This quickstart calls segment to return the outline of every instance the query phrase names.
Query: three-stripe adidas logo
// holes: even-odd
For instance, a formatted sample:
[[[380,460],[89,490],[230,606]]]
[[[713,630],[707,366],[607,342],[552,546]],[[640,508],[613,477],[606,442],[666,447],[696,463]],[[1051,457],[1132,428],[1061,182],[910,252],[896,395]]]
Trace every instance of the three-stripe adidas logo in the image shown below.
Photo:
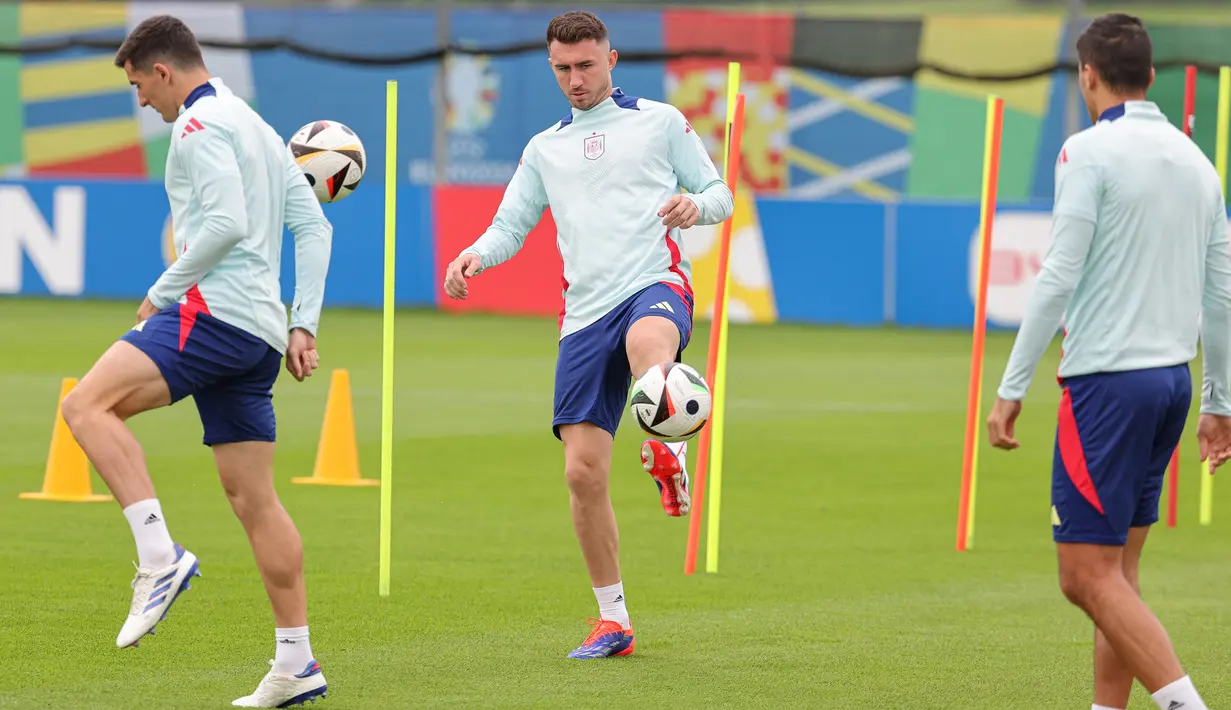
[[[160,518],[155,513],[151,513],[144,522],[144,525],[152,524],[160,521]]]
[[[187,123],[185,128],[180,137],[181,139],[190,134],[195,132],[204,130],[206,128],[195,118],[191,118]]]
[[[674,310],[670,303],[663,301],[665,302],[660,302],[653,305],[650,308],[664,309],[674,314]]]

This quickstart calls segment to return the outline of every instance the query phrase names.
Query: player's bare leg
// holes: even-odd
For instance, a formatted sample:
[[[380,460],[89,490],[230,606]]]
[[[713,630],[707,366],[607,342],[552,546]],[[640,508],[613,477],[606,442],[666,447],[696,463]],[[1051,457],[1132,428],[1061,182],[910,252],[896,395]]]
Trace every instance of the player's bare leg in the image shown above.
[[[609,472],[613,440],[611,435],[593,424],[583,423],[563,425],[559,428],[565,456],[565,474],[570,492],[570,504],[575,530],[593,585],[597,588],[617,584],[620,580],[618,557],[618,529],[608,489]]]
[[[1118,658],[1153,696],[1167,691],[1185,699],[1184,710],[1205,708],[1182,669],[1166,631],[1126,578],[1123,569],[1123,547],[1078,543],[1058,543],[1058,552],[1061,588],[1067,598],[1085,612],[1102,632]]]
[[[190,588],[189,578],[199,575],[197,557],[172,541],[147,468],[142,448],[124,421],[135,415],[171,403],[168,387],[156,365],[148,356],[127,341],[117,341],[104,353],[62,404],[62,413],[72,433],[121,507],[133,533],[138,553],[138,568],[132,584],[133,594],[129,614],[116,639],[117,647],[137,646],[139,638],[152,633],[181,592]]]
[[[691,506],[686,468],[687,442],[667,443],[648,438],[642,445],[641,454],[642,466],[654,479],[659,489],[663,506],[668,515],[675,517],[687,515]],[[626,350],[633,378],[638,379],[652,368],[662,363],[674,361],[680,345],[679,327],[669,318],[657,316],[646,316],[635,321],[626,335]]]
[[[267,442],[217,444],[212,447],[222,486],[235,514],[245,530],[270,600],[275,621],[279,629],[307,626],[307,606],[303,570],[303,551],[301,539],[296,527],[279,500],[273,482],[273,463],[275,444]]]
[[[1099,706],[1122,710],[1127,708],[1134,679],[1133,673],[1118,657],[1103,632],[1095,626],[1094,658],[1094,703]],[[1140,592],[1138,571],[1141,553],[1149,531],[1149,527],[1130,528],[1123,553],[1122,568],[1125,579],[1140,597]]]
[[[633,378],[640,378],[652,367],[661,363],[674,361],[680,346],[680,336],[679,327],[669,318],[658,316],[647,316],[638,319],[630,326],[626,335],[626,350]]]
[[[136,347],[126,341],[117,341],[104,353],[62,403],[63,416],[74,436],[122,508],[126,508],[135,502],[155,497],[154,487],[148,474],[142,448],[124,420],[140,412],[170,404],[170,396],[166,383],[154,362]]]
[[[307,619],[306,589],[303,572],[303,550],[300,535],[277,495],[273,480],[274,442],[238,442],[212,446],[222,486],[234,512],[245,530],[270,601],[275,621],[275,655],[272,668],[252,695],[236,700],[235,705],[251,707],[276,707],[293,700],[299,702],[324,695],[327,689],[323,674],[311,651]]]
[[[588,422],[559,426],[559,434],[564,445],[566,478],[570,492],[570,506],[576,534],[591,578],[594,592],[600,608],[600,618],[594,622],[594,628],[582,645],[569,654],[570,658],[588,659],[627,655],[633,652],[633,634],[624,596],[618,558],[618,529],[609,493],[609,474],[613,440],[608,432]]]

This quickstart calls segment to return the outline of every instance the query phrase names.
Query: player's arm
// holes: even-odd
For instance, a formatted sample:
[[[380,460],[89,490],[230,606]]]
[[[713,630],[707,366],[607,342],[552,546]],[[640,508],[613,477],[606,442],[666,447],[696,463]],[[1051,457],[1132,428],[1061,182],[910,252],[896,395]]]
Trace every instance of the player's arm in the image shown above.
[[[1205,276],[1202,308],[1203,388],[1200,413],[1231,416],[1231,247],[1228,243],[1228,225],[1225,209],[1219,207],[1210,231],[1205,268]],[[1222,204],[1221,193],[1218,204]]]
[[[1038,363],[1059,327],[1070,299],[1081,277],[1094,236],[1098,217],[1100,188],[1098,167],[1085,160],[1083,152],[1066,147],[1064,162],[1057,167],[1056,193],[1050,244],[1028,302],[998,393],[1002,400],[1020,401],[1024,398]]]
[[[283,219],[295,238],[295,289],[290,320],[290,330],[301,329],[316,337],[323,301],[326,278],[330,260],[333,228],[302,171],[288,150],[286,156],[287,189]]]
[[[537,225],[548,205],[548,198],[537,164],[537,154],[532,140],[527,146],[511,180],[506,189],[491,226],[470,246],[462,254],[476,254],[480,260],[479,268],[469,275],[473,275],[509,260],[521,249],[529,232]]]
[[[704,225],[720,223],[732,215],[734,206],[732,193],[719,174],[710,157],[701,138],[678,110],[670,110],[668,116],[667,127],[669,158],[681,186],[690,193],[684,196],[696,205],[699,215],[695,223]]]
[[[223,259],[250,231],[244,196],[242,178],[235,150],[228,134],[216,125],[207,124],[204,129],[187,133],[178,139],[178,162],[192,186],[192,195],[202,211],[203,221],[200,231],[189,236],[186,250],[160,277],[147,294],[152,305],[160,310],[177,301]]]

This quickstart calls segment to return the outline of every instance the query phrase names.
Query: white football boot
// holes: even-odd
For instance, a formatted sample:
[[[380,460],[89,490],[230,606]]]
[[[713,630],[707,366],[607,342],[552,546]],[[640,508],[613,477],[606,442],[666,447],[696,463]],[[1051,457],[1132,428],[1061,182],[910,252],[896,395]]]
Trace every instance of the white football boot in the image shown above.
[[[129,615],[117,637],[116,643],[119,648],[136,647],[140,639],[148,634],[154,634],[155,626],[164,619],[171,605],[182,592],[191,588],[189,581],[192,576],[200,576],[198,558],[177,543],[174,547],[177,559],[170,565],[160,569],[143,571],[139,568],[132,582],[133,594]]]
[[[271,669],[262,680],[253,694],[234,700],[232,706],[267,708],[284,708],[315,702],[317,698],[324,699],[328,688],[320,664],[313,659],[300,674],[276,673]]]

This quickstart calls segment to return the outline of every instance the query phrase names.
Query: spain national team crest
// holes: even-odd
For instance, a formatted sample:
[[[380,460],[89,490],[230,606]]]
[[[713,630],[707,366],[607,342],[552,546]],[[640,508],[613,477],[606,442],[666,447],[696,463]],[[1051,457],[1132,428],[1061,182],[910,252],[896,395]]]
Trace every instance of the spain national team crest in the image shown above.
[[[590,160],[596,160],[605,153],[605,134],[598,134],[585,138],[583,148],[585,157]]]

